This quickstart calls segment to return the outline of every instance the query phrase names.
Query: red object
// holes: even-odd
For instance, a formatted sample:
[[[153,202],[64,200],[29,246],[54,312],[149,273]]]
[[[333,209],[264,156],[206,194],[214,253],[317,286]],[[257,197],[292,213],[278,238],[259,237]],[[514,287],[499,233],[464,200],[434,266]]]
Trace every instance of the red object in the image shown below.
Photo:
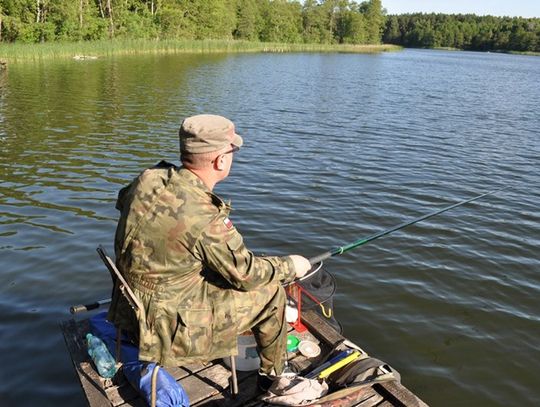
[[[295,322],[289,324],[299,333],[305,332],[308,328],[301,322],[302,316],[302,293],[305,293],[309,295],[301,286],[295,283],[288,287],[288,294],[291,299],[295,302],[297,306],[298,316]]]

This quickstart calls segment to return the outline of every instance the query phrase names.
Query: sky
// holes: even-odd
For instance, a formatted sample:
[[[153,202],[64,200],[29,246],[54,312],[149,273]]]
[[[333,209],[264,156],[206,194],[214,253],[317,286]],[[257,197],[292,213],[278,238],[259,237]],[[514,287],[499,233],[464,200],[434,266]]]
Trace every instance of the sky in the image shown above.
[[[382,0],[383,7],[387,9],[388,14],[400,14],[418,12],[431,13],[429,12],[451,14],[466,14],[470,13],[478,15],[510,16],[533,17],[540,17],[540,0]]]

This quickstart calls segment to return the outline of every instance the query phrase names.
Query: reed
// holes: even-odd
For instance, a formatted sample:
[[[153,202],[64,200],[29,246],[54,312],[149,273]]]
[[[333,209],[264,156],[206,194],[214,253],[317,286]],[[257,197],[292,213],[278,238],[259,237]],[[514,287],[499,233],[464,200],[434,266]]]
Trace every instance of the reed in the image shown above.
[[[10,44],[0,44],[0,58],[10,62],[43,60],[48,59],[71,58],[81,59],[96,58],[115,55],[160,54],[193,53],[266,52],[336,52],[359,53],[376,53],[401,50],[401,47],[387,44],[379,45],[319,44],[298,44],[253,42],[232,40],[114,40],[112,41],[80,42],[56,42],[33,44],[16,43]]]

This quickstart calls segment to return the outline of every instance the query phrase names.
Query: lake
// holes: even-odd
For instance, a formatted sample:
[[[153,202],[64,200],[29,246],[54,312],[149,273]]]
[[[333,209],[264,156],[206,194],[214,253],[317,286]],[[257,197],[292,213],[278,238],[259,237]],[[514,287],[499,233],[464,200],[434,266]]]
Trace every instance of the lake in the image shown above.
[[[377,55],[333,54],[238,54],[111,57],[95,60],[13,64],[0,77],[0,356],[0,406],[81,406],[86,405],[59,328],[59,322],[69,318],[68,306],[110,297],[110,278],[94,249],[101,243],[111,252],[118,212],[114,209],[117,192],[143,169],[165,159],[178,163],[178,127],[184,116],[212,112],[232,118],[246,143],[236,157],[230,178],[216,187],[216,192],[233,203],[232,221],[244,236],[247,246],[257,253],[315,255],[484,192],[506,187],[510,188],[409,227],[325,262],[325,268],[336,276],[335,312],[347,335],[370,354],[389,363],[401,373],[403,383],[426,402],[435,406],[487,406],[540,405],[538,378],[540,367],[540,114],[540,58],[489,53],[408,50]]]

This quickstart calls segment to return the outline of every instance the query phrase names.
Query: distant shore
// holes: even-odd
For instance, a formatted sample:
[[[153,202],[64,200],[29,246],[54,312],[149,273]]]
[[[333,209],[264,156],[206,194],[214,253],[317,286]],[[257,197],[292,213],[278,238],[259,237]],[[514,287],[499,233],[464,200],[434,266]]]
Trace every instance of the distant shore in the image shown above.
[[[528,51],[523,51],[501,50],[488,50],[484,51],[478,50],[466,50],[458,48],[450,47],[427,47],[422,49],[430,49],[446,51],[453,51],[474,52],[495,53],[499,53],[517,55],[540,56],[540,52]]]
[[[388,44],[372,45],[332,44],[269,43],[232,40],[162,40],[158,41],[148,40],[114,40],[112,41],[80,42],[50,42],[34,44],[17,43],[7,44],[0,44],[0,59],[9,62],[31,61],[49,59],[60,59],[71,58],[83,60],[115,55],[166,54],[195,53],[232,53],[255,52],[328,52],[361,53],[368,54],[384,52],[399,51],[402,47]]]

